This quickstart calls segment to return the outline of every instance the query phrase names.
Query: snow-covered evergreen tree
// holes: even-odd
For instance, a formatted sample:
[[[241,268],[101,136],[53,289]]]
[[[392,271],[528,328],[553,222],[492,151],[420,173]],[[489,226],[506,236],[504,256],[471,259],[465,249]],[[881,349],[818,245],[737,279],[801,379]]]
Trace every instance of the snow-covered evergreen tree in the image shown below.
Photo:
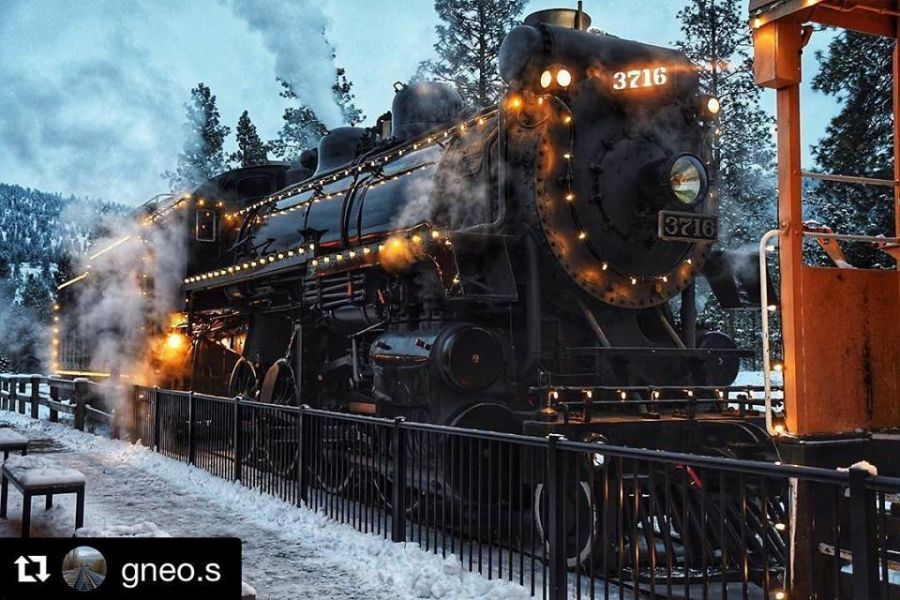
[[[178,156],[178,164],[175,172],[168,171],[162,175],[169,180],[171,188],[176,191],[185,189],[198,184],[222,172],[226,167],[226,159],[223,148],[225,139],[230,132],[230,128],[221,124],[220,114],[216,105],[216,97],[211,92],[210,88],[201,82],[197,87],[192,89],[190,101],[185,104],[186,118],[184,125],[185,141],[183,150]]]
[[[436,28],[438,40],[434,45],[438,58],[420,63],[416,79],[430,78],[447,83],[455,87],[467,105],[478,108],[486,107],[496,103],[501,95],[502,83],[498,70],[498,56],[501,43],[508,32],[516,24],[525,5],[525,0],[435,0],[435,9],[441,22]]]
[[[892,58],[893,40],[848,31],[840,34],[831,42],[826,53],[816,54],[822,66],[811,83],[815,90],[834,97],[841,103],[841,111],[831,120],[824,138],[812,149],[818,168],[827,173],[893,180]],[[812,216],[840,233],[892,236],[893,232],[893,192],[890,187],[820,182],[811,196]],[[851,263],[859,267],[894,264],[886,255],[860,244],[846,244],[845,250]]]
[[[270,143],[274,155],[283,160],[289,162],[296,161],[303,150],[316,146],[319,140],[328,130],[311,108],[299,102],[297,106],[290,106],[285,109],[283,116],[284,122],[277,138]],[[283,88],[280,95],[289,100],[297,100],[297,96],[289,82],[278,79]]]
[[[312,109],[299,101],[296,106],[286,108],[283,115],[284,122],[277,138],[268,144],[276,157],[289,162],[297,161],[304,150],[316,147],[320,138],[329,131]],[[352,91],[353,84],[346,75],[346,69],[338,67],[335,73],[335,81],[332,87],[333,96],[341,112],[345,125],[352,126],[362,122],[366,117],[354,102],[355,97]],[[297,101],[298,97],[290,83],[279,78],[278,80],[282,87],[281,96],[291,101]]]
[[[231,154],[230,158],[237,166],[246,167],[268,163],[268,145],[263,142],[260,137],[255,126],[252,122],[246,109],[239,119],[236,130],[236,139],[238,147],[237,151]]]
[[[365,116],[361,110],[354,103],[355,96],[352,92],[353,83],[349,81],[344,68],[340,67],[336,69],[336,75],[335,82],[332,88],[336,103],[340,107],[345,124],[352,126],[359,124],[365,120]]]

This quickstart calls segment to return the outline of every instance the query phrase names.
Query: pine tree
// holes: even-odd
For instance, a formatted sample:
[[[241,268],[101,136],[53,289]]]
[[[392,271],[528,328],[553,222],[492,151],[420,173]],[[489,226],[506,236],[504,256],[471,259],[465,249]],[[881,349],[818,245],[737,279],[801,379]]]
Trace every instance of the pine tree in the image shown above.
[[[38,278],[30,274],[26,279],[22,292],[22,306],[29,308],[40,322],[48,322],[52,313],[52,304],[50,292],[45,282],[46,278]]]
[[[501,43],[508,32],[516,23],[525,5],[525,0],[435,0],[435,9],[442,23],[436,27],[438,40],[434,45],[438,59],[421,62],[416,78],[431,77],[454,86],[468,105],[479,108],[489,106],[497,102],[501,94],[499,87],[502,83],[498,70],[498,56]]]
[[[893,40],[851,32],[843,32],[830,43],[826,54],[816,53],[822,67],[811,83],[815,90],[834,97],[841,103],[841,111],[831,120],[824,137],[812,151],[817,165],[825,173],[893,180],[892,61]],[[812,217],[840,233],[893,236],[893,191],[888,187],[820,182],[811,196]],[[852,265],[861,267],[893,264],[886,255],[859,244],[847,244],[844,249]]]
[[[775,189],[772,170],[774,154],[770,132],[771,120],[759,106],[760,92],[754,81],[751,54],[752,43],[742,4],[715,0],[691,0],[678,13],[684,38],[675,44],[698,66],[701,91],[719,99],[721,109],[711,132],[712,150],[709,168],[719,201],[720,243],[727,248],[752,247],[774,223]],[[756,310],[726,314],[710,295],[699,313],[699,326],[714,330],[729,332],[741,348],[761,348],[760,332]]]
[[[754,80],[751,55],[752,43],[741,4],[711,0],[691,0],[678,14],[685,40],[675,43],[699,68],[701,90],[719,99],[721,109],[715,128],[710,170],[716,179],[716,189],[719,199],[721,242],[732,247],[755,243],[768,228],[769,213],[774,204],[774,188],[772,179],[773,151],[770,129],[773,121],[759,106],[760,91]]]
[[[349,81],[344,68],[339,67],[336,70],[335,82],[332,88],[335,100],[341,110],[345,124],[352,126],[360,123],[366,119],[361,109],[357,108],[354,103],[355,96],[352,92],[353,83]]]
[[[246,109],[239,119],[236,130],[236,134],[238,150],[230,155],[230,160],[241,167],[246,167],[268,163],[268,145],[264,143],[259,136],[256,127],[252,122]]]
[[[297,106],[291,106],[285,109],[283,116],[284,122],[277,138],[269,143],[274,155],[285,161],[292,162],[298,160],[302,151],[316,146],[319,140],[328,130],[312,109],[302,103]],[[279,82],[282,86],[281,96],[289,100],[296,100],[297,96],[290,83],[279,78]]]
[[[225,139],[230,132],[230,128],[220,123],[220,116],[216,103],[216,97],[211,94],[210,88],[201,82],[191,90],[191,100],[185,104],[186,114],[184,129],[186,139],[183,150],[178,156],[178,164],[175,172],[167,172],[162,175],[168,179],[173,190],[181,190],[198,184],[222,172],[226,167],[226,159],[223,148]]]

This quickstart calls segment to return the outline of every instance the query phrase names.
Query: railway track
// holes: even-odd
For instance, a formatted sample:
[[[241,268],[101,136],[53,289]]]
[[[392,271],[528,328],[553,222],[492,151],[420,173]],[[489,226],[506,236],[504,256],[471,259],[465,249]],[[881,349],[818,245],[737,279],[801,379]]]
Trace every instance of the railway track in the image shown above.
[[[75,590],[81,592],[91,591],[99,587],[105,579],[104,575],[91,571],[87,566],[63,572],[63,577],[67,584]]]

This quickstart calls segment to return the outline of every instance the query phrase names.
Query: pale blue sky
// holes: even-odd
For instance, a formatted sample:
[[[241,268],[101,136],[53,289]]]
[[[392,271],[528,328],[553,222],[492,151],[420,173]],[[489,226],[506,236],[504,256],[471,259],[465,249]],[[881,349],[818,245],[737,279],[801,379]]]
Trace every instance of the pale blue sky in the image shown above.
[[[336,52],[336,63],[346,68],[359,104],[371,121],[390,108],[393,81],[409,79],[419,62],[432,56],[436,18],[431,0],[79,0],[0,0],[0,180],[48,190],[92,195],[134,204],[166,188],[157,174],[173,165],[182,140],[183,103],[198,80],[208,83],[216,95],[224,123],[233,127],[242,111],[248,108],[264,139],[276,136],[284,105],[273,75],[286,74],[306,82],[303,99],[329,115],[328,80],[331,69],[327,49],[315,32],[324,28]],[[615,35],[666,46],[681,36],[675,15],[684,0],[586,0],[584,9],[592,15],[595,25]],[[809,147],[820,137],[836,108],[832,100],[813,93],[804,88],[804,153],[809,163]],[[806,82],[815,74],[814,50],[826,47],[830,33],[816,33],[804,57]],[[574,1],[532,0],[525,12],[562,5],[574,5]],[[768,91],[763,98],[764,108],[774,110],[774,95]]]

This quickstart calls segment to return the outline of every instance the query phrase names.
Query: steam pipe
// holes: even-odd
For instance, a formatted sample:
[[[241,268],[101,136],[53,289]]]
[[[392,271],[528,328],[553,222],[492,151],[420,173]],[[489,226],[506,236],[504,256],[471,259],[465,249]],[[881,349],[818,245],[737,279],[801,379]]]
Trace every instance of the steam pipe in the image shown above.
[[[696,308],[696,289],[693,283],[683,290],[682,295],[681,311],[682,333],[684,345],[689,348],[696,348],[696,321],[697,317]]]
[[[527,265],[526,294],[526,321],[527,357],[522,369],[523,372],[531,372],[537,369],[540,365],[542,350],[541,325],[542,318],[540,284],[540,279],[537,244],[533,232],[528,228],[524,241]]]

